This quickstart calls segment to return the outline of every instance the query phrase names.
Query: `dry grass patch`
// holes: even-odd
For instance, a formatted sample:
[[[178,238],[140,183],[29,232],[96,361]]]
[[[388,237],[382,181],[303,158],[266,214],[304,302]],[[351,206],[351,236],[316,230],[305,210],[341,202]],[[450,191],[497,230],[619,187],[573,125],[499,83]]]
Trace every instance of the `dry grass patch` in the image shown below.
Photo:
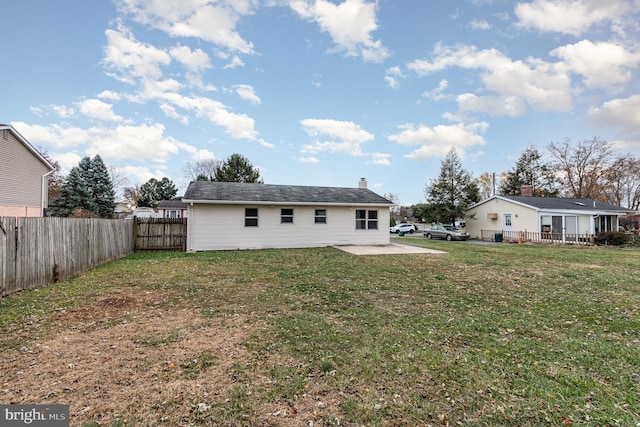
[[[192,418],[194,410],[204,412],[213,405],[224,405],[233,383],[228,374],[235,363],[248,357],[243,342],[253,328],[246,317],[203,319],[194,309],[168,310],[160,305],[157,294],[150,292],[132,292],[100,297],[97,301],[55,315],[55,322],[64,325],[52,338],[29,342],[17,350],[5,351],[0,362],[1,401],[22,404],[52,402],[70,403],[73,426],[95,421],[107,426],[119,419],[138,425],[181,425]]]

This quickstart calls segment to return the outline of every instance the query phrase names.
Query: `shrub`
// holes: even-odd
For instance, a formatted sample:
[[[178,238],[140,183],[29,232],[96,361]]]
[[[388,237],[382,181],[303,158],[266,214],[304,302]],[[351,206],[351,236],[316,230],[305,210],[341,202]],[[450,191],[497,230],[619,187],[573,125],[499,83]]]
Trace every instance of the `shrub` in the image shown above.
[[[596,241],[598,244],[611,245],[617,246],[626,244],[630,242],[630,237],[627,233],[618,231],[611,231],[607,232],[602,232],[597,235]]]

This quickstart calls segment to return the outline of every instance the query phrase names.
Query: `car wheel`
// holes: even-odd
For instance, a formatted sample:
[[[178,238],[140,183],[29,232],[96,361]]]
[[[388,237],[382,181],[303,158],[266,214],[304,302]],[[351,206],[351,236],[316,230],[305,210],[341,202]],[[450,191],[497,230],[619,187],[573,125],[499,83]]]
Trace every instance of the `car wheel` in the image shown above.
[[[414,230],[410,230],[409,233],[412,234],[414,233]]]
[[[447,242],[448,241],[451,241],[452,240],[452,236],[448,234],[446,237]]]
[[[429,233],[428,233],[424,236],[428,239],[432,239],[432,235]]]

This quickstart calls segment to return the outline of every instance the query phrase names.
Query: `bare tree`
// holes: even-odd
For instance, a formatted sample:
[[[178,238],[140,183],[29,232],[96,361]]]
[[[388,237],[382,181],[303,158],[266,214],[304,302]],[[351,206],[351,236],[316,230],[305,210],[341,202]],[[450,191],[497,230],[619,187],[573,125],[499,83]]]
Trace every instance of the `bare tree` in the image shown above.
[[[629,154],[617,157],[605,171],[604,178],[606,183],[605,188],[606,201],[617,206],[623,206],[633,210],[640,210],[640,159],[635,158]]]
[[[125,187],[123,191],[123,196],[125,204],[131,208],[137,207],[140,196],[140,186],[135,186],[133,187]]]
[[[495,188],[496,186],[495,179],[496,181],[495,174],[487,172],[483,172],[476,180],[479,191],[480,200],[484,200],[489,198],[495,194]]]
[[[389,192],[384,194],[383,197],[390,201],[394,203],[394,206],[390,207],[391,216],[393,217],[397,217],[399,215],[400,211],[399,198],[399,194],[397,193],[393,193]]]
[[[611,154],[611,148],[609,142],[596,138],[582,141],[576,144],[569,137],[561,143],[551,142],[548,147],[550,153],[555,160],[553,166],[560,176],[558,178],[561,184],[561,194],[567,197],[586,198],[605,201],[604,176]]]
[[[124,200],[125,196],[124,195],[124,191],[126,187],[129,182],[128,178],[121,173],[119,169],[109,166],[109,173],[115,194],[115,200],[118,202]]]
[[[217,170],[224,164],[223,160],[217,159],[204,159],[202,160],[194,160],[185,163],[185,167],[184,169],[185,175],[190,181],[203,180],[214,180]]]
[[[58,161],[52,158],[50,154],[46,151],[39,150],[40,152],[45,159],[54,167],[54,171],[48,177],[48,184],[47,188],[48,194],[48,201],[51,205],[60,195],[60,190],[65,180],[65,176],[61,172],[61,167]]]

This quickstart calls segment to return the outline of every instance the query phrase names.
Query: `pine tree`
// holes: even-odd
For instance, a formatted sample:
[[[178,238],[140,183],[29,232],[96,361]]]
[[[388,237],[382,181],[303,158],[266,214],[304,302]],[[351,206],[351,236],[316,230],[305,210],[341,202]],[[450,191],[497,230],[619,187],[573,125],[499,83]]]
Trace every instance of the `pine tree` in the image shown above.
[[[54,201],[53,205],[48,211],[54,216],[68,217],[73,215],[78,210],[82,211],[93,212],[95,208],[91,194],[81,173],[79,167],[73,167],[60,189],[60,197]]]
[[[100,156],[96,155],[93,159],[85,157],[81,160],[78,166],[80,173],[84,180],[93,201],[94,209],[93,213],[103,218],[112,218],[115,205],[115,193],[109,172]]]
[[[554,172],[549,163],[545,163],[542,159],[542,154],[535,147],[531,146],[524,150],[513,169],[505,174],[500,186],[500,194],[505,195],[521,195],[521,189],[523,185],[528,185],[532,186],[533,196],[548,197],[555,197],[558,193]]]
[[[255,183],[263,183],[263,182],[258,169],[254,168],[247,158],[239,154],[232,154],[229,158],[224,161],[222,165],[215,172],[214,180],[224,182]]]
[[[463,169],[455,148],[452,148],[448,153],[445,159],[443,160],[438,178],[434,179],[426,186],[425,191],[427,202],[430,206],[429,213],[433,220],[453,224],[457,218],[463,217],[465,211],[471,204],[479,201],[479,190],[476,181],[472,179],[471,174]]]
[[[115,193],[109,172],[107,168],[99,155],[96,155],[91,161],[91,165],[92,177],[89,183],[90,190],[92,194],[95,207],[95,213],[99,215],[102,218],[113,218],[115,206]]]
[[[158,205],[159,201],[164,200],[170,200],[174,198],[177,193],[177,189],[171,180],[164,176],[159,182],[156,178],[152,178],[146,183],[139,188],[139,195],[137,203],[137,207],[151,207],[155,209]]]

